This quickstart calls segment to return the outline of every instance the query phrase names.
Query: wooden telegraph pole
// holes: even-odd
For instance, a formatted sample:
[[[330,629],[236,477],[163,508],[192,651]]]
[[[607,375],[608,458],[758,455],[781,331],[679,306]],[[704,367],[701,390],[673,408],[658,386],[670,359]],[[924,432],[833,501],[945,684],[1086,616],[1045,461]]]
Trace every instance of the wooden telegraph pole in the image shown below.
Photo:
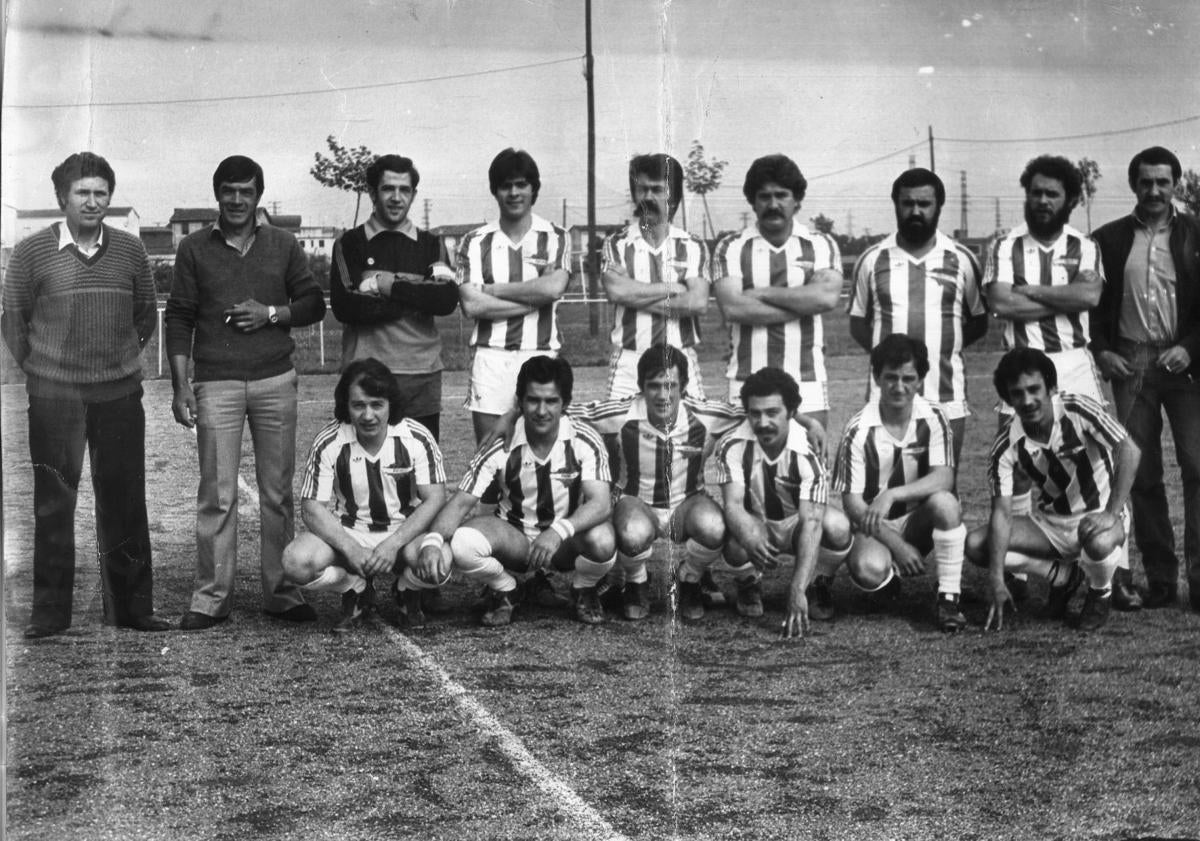
[[[595,298],[598,294],[598,257],[594,243],[596,226],[595,185],[595,122],[592,38],[592,0],[585,0],[585,68],[587,116],[587,228],[585,235],[585,246],[584,265],[588,298]],[[599,311],[594,303],[588,302],[590,336],[597,335],[599,328]]]

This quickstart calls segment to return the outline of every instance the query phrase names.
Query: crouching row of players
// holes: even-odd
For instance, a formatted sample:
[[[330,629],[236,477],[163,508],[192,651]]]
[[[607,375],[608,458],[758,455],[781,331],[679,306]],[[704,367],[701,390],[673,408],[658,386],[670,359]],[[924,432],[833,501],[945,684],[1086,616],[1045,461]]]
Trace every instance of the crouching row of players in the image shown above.
[[[686,621],[702,618],[706,599],[719,598],[708,571],[723,555],[736,583],[735,609],[745,617],[763,614],[761,574],[793,559],[782,636],[801,637],[812,619],[832,619],[832,578],[844,562],[854,584],[867,591],[894,591],[898,576],[921,575],[931,558],[939,583],[934,622],[948,632],[967,626],[959,605],[964,556],[990,569],[988,626],[1002,627],[1012,573],[1041,575],[1050,583],[1050,609],[1060,617],[1083,578],[1090,585],[1078,626],[1097,629],[1107,618],[1114,569],[1126,564],[1124,512],[1138,450],[1099,404],[1085,397],[1057,393],[1054,364],[1036,349],[1010,351],[994,373],[997,391],[1016,411],[998,432],[988,467],[993,503],[988,525],[967,534],[956,494],[953,438],[942,410],[917,394],[929,366],[924,345],[896,334],[872,350],[871,364],[878,395],[846,424],[830,479],[823,462],[824,430],[801,413],[799,389],[791,377],[776,368],[761,369],[743,382],[740,407],[688,396],[688,358],[665,344],[647,350],[637,362],[639,394],[617,400],[572,405],[573,371],[563,358],[534,357],[522,365],[516,387],[517,406],[477,452],[453,496],[446,498],[441,452],[427,429],[399,415],[395,381],[385,366],[368,358],[348,365],[335,390],[335,421],[317,434],[302,490],[302,516],[309,530],[287,547],[285,574],[307,589],[343,593],[343,617],[336,630],[350,630],[374,608],[373,577],[394,572],[393,596],[403,624],[422,626],[427,600],[456,572],[487,589],[481,608],[483,625],[504,626],[522,602],[569,603],[555,592],[548,571],[568,572],[574,616],[591,625],[605,620],[601,594],[615,586],[625,618],[638,621],[650,613],[647,562],[657,538],[685,545],[675,571],[677,610]],[[1013,475],[1027,474],[1041,492],[1038,508],[1025,515],[1012,513]],[[714,452],[723,507],[705,493],[704,461]],[[842,495],[843,510],[826,504],[830,486]],[[481,504],[495,506],[494,513],[475,514]]]

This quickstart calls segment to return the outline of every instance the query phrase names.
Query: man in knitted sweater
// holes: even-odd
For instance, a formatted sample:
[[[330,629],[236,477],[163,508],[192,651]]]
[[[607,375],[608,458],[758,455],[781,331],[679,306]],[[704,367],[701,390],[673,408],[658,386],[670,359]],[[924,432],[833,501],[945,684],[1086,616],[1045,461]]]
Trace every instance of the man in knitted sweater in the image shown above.
[[[220,208],[217,222],[185,238],[178,248],[173,284],[166,310],[166,344],[174,387],[173,412],[177,423],[196,429],[200,467],[197,521],[197,570],[194,594],[180,626],[183,630],[203,630],[227,619],[232,607],[237,555],[237,503],[243,427],[248,419],[254,446],[260,515],[260,553],[265,613],[289,621],[313,621],[317,616],[295,585],[284,580],[281,551],[294,537],[293,481],[297,411],[297,375],[290,358],[295,346],[289,329],[319,322],[325,313],[324,299],[297,241],[290,233],[258,221],[257,211],[264,185],[262,168],[248,157],[232,156],[220,162],[213,176],[213,189]],[[189,359],[194,360],[194,384],[188,380]]]
[[[444,246],[437,237],[416,228],[408,214],[415,197],[420,176],[411,159],[391,154],[378,157],[367,169],[366,180],[374,211],[365,223],[343,234],[334,244],[330,280],[331,306],[342,325],[342,370],[356,359],[376,358],[384,363],[396,378],[400,389],[402,415],[422,423],[438,440],[442,392],[441,340],[433,316],[451,314],[458,305],[458,291]]]
[[[104,623],[146,631],[168,630],[169,623],[153,614],[151,556],[145,497],[144,449],[145,429],[140,352],[155,329],[157,300],[146,250],[135,236],[101,224],[115,186],[114,172],[104,158],[85,151],[70,156],[52,172],[53,189],[66,219],[27,238],[15,248],[4,283],[2,333],[12,355],[25,372],[29,406],[29,449],[34,472],[34,591],[32,615],[24,637],[38,638],[60,633],[71,625],[75,559],[74,514],[86,440],[90,452]]]

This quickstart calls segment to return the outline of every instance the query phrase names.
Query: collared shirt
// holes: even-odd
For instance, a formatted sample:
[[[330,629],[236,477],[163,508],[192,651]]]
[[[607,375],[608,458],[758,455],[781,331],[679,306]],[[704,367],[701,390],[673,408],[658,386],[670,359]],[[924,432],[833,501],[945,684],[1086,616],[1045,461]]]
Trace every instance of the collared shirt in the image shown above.
[[[617,269],[633,280],[646,284],[663,283],[686,284],[687,279],[698,278],[708,284],[708,253],[704,242],[679,227],[669,226],[667,235],[658,246],[653,246],[645,237],[639,224],[635,222],[623,230],[610,235],[605,241],[603,251],[603,270]],[[699,322],[695,316],[668,316],[618,304],[614,308],[614,320],[611,341],[614,346],[640,353],[655,344],[666,343],[681,349],[700,344]]]
[[[704,489],[704,461],[720,437],[740,424],[745,416],[742,410],[723,402],[682,398],[674,424],[668,429],[661,429],[649,420],[644,398],[640,394],[618,399],[571,405],[568,409],[572,417],[579,418],[594,426],[607,440],[615,443],[616,456],[619,460],[619,486],[624,494],[637,497],[653,507],[672,508]]]
[[[66,223],[62,222],[58,224],[58,250],[62,250],[70,246],[74,246],[83,256],[89,258],[95,255],[100,249],[104,241],[104,224],[99,225],[100,231],[94,244],[86,249],[79,246],[74,240]]]
[[[608,458],[601,437],[585,423],[574,423],[564,415],[560,420],[558,435],[545,458],[538,458],[528,441],[523,418],[517,419],[508,447],[500,440],[477,452],[458,487],[470,495],[481,498],[494,486],[500,492],[496,515],[527,534],[544,531],[554,520],[570,516],[579,505],[583,482],[594,481],[610,482]]]
[[[1024,429],[1019,416],[1009,416],[998,431],[989,457],[988,478],[992,497],[1012,497],[1014,468],[1019,467],[1040,490],[1039,508],[1048,513],[1070,515],[1100,510],[1107,506],[1115,475],[1115,450],[1127,436],[1125,429],[1109,416],[1098,402],[1087,396],[1069,393],[1054,393],[1051,397],[1054,422],[1048,442],[1034,440]]]
[[[949,422],[941,408],[917,394],[913,401],[911,417],[903,434],[898,440],[889,432],[882,419],[877,400],[869,403],[848,421],[839,445],[834,465],[831,486],[834,491],[861,495],[868,504],[886,489],[904,486],[928,475],[933,467],[953,467],[953,438]],[[922,503],[915,500],[908,503],[896,503],[886,516],[893,519],[914,510]]]
[[[1131,341],[1166,345],[1174,343],[1177,337],[1178,313],[1176,294],[1176,269],[1170,249],[1169,237],[1176,222],[1176,210],[1172,207],[1166,220],[1158,229],[1151,229],[1136,211],[1132,214],[1135,223],[1132,246],[1124,268],[1125,293],[1122,299],[1118,325],[1118,335]]]
[[[775,459],[768,458],[758,441],[749,421],[744,422],[721,440],[717,447],[718,484],[738,483],[744,486],[743,506],[749,514],[771,521],[780,521],[796,515],[800,501],[823,504],[827,501],[827,473],[823,463],[809,446],[805,431],[794,419],[789,419],[788,438],[783,450]]]
[[[217,218],[213,223],[213,235],[220,237],[224,243],[244,257],[248,253],[256,238],[258,231],[262,224],[256,216],[255,223],[249,235],[240,247],[231,240],[229,236],[221,227],[221,218],[219,214]]]
[[[366,240],[369,241],[378,234],[388,231],[402,234],[414,242],[418,239],[417,229],[411,218],[406,217],[401,225],[397,227],[389,227],[382,225],[372,212],[363,226]]]

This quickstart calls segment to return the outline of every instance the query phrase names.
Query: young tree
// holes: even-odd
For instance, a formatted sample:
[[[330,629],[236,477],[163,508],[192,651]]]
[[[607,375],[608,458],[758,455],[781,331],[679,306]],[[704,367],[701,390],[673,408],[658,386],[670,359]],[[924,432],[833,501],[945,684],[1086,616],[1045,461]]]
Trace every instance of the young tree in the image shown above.
[[[817,215],[819,216],[809,219],[816,231],[822,234],[829,235],[833,234],[836,221],[822,214]]]
[[[315,163],[310,172],[315,179],[324,186],[354,193],[356,197],[356,206],[353,226],[357,226],[362,195],[367,192],[366,177],[366,168],[378,157],[363,145],[353,148],[345,147],[338,143],[334,136],[330,134],[326,141],[332,156],[327,157],[319,152],[314,155]]]
[[[1200,216],[1200,174],[1193,170],[1189,169],[1184,171],[1176,187],[1176,198],[1185,205],[1188,212],[1193,215]]]
[[[1092,231],[1091,208],[1097,189],[1097,182],[1102,178],[1099,164],[1095,161],[1087,157],[1083,157],[1076,162],[1076,166],[1082,178],[1082,191],[1081,202],[1086,208],[1088,232]]]
[[[708,231],[715,231],[706,198],[707,194],[715,190],[719,187],[727,161],[715,159],[705,159],[703,147],[698,140],[693,139],[684,170],[685,184],[688,190],[700,196],[704,207]]]

